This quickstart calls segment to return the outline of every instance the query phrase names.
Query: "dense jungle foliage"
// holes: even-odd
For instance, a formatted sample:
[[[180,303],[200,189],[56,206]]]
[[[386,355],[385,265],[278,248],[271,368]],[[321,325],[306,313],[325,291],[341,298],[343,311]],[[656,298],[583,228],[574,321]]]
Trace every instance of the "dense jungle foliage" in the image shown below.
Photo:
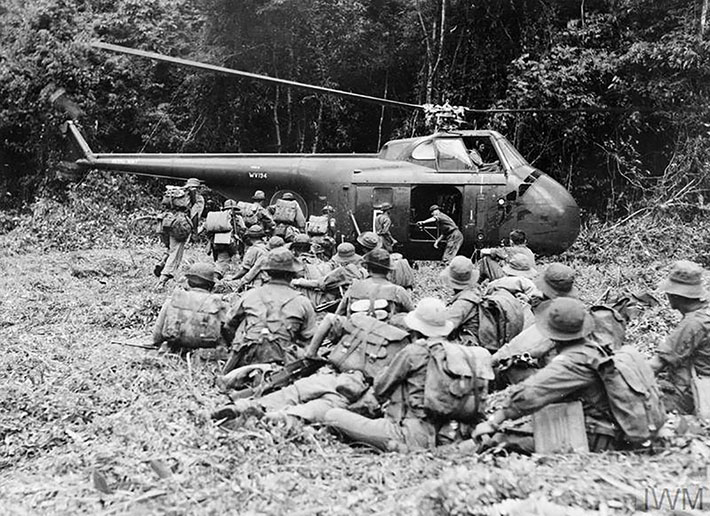
[[[625,216],[645,206],[681,209],[691,215],[706,206],[702,195],[708,174],[710,57],[707,32],[708,0],[68,0],[7,0],[0,9],[0,207],[22,208],[42,193],[65,193],[61,162],[67,159],[59,127],[67,115],[50,106],[49,96],[61,86],[73,100],[93,148],[103,151],[160,152],[373,152],[389,138],[427,133],[421,114],[369,105],[112,54],[90,48],[88,42],[95,39],[264,74],[415,103],[448,101],[470,107],[573,108],[577,107],[632,108],[630,112],[572,112],[505,114],[470,118],[475,127],[492,127],[507,135],[531,162],[569,187],[582,206],[604,218]]]

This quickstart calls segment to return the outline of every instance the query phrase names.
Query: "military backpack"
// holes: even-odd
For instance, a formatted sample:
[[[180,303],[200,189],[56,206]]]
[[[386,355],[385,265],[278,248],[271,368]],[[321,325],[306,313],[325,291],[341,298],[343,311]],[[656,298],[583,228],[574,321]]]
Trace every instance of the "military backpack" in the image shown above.
[[[246,226],[249,227],[260,223],[259,216],[259,205],[249,202],[239,201],[237,204],[237,208],[239,212],[243,218]]]
[[[362,313],[356,313],[345,321],[343,337],[330,352],[327,360],[340,371],[357,370],[362,372],[367,378],[372,378],[390,364],[395,355],[408,344],[408,332]]]
[[[665,422],[666,414],[661,398],[660,390],[656,382],[654,374],[646,358],[634,346],[624,345],[597,364],[597,371],[603,383],[613,417],[623,432],[627,441],[631,443],[642,443],[655,437]]]
[[[429,357],[426,368],[426,376],[424,390],[424,408],[433,418],[450,419],[473,423],[483,411],[483,405],[487,389],[486,380],[491,379],[493,375],[488,363],[489,374],[483,373],[484,364],[477,364],[477,353],[487,353],[486,349],[462,345],[447,341],[426,341],[429,351]]]
[[[325,235],[328,233],[330,218],[326,215],[319,216],[313,215],[309,217],[306,226],[306,233],[309,235]]]
[[[173,345],[185,348],[211,348],[223,343],[221,328],[226,318],[226,305],[220,295],[190,290],[176,290],[169,299],[161,332],[163,339]]]
[[[182,187],[168,185],[161,200],[162,206],[172,209],[178,209],[185,210],[191,206],[191,199],[188,190]]]
[[[274,221],[278,223],[293,224],[297,221],[298,203],[294,199],[293,201],[289,200],[280,199],[276,201],[274,208],[274,213],[273,217]]]

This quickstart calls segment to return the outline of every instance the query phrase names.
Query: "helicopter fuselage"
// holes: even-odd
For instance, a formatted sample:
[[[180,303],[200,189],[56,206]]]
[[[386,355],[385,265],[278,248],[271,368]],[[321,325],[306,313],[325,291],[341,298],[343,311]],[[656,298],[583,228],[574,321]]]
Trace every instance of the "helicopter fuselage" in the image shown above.
[[[273,201],[288,191],[295,194],[306,214],[319,214],[326,203],[335,207],[339,239],[352,240],[358,231],[371,230],[378,206],[385,201],[391,203],[392,234],[400,243],[402,252],[413,259],[438,259],[442,253],[431,246],[437,236],[435,227],[419,228],[415,222],[429,218],[429,206],[437,204],[456,221],[464,235],[463,254],[471,254],[476,247],[499,245],[513,228],[526,231],[530,247],[539,253],[550,254],[562,252],[572,244],[578,234],[580,225],[579,210],[574,200],[564,187],[527,163],[504,137],[494,131],[482,130],[464,130],[388,142],[378,154],[93,154],[74,125],[70,123],[77,144],[84,157],[76,162],[79,167],[123,172],[176,179],[199,178],[208,186],[230,199],[248,200],[256,189],[263,190]]]

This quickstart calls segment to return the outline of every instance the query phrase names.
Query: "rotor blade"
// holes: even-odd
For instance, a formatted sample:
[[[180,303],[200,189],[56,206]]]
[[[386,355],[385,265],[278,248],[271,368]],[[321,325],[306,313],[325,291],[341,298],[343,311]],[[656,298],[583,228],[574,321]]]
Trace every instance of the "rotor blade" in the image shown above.
[[[468,112],[481,114],[510,113],[563,113],[568,112],[572,113],[579,112],[610,112],[614,113],[637,112],[650,112],[655,110],[651,108],[614,108],[592,107],[558,108],[501,108],[481,109],[464,107],[464,111]]]
[[[97,41],[90,43],[92,47],[105,50],[144,57],[155,60],[231,75],[248,78],[285,86],[335,95],[381,105],[410,109],[422,109],[421,105],[402,102],[345,91],[307,84],[228,68],[164,55],[152,52],[139,50],[127,47]]]

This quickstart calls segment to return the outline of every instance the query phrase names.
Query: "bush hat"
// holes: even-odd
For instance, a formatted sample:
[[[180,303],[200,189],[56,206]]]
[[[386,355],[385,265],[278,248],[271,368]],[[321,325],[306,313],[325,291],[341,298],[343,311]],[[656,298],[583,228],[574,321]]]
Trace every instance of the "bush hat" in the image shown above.
[[[311,244],[311,240],[310,238],[307,234],[301,233],[297,233],[299,234],[296,234],[293,240],[292,245],[300,246],[309,245]]]
[[[215,283],[215,276],[216,272],[214,264],[205,262],[202,262],[193,264],[185,275],[188,278],[198,278],[211,283]]]
[[[530,257],[522,253],[516,253],[509,258],[507,264],[503,265],[502,269],[507,275],[512,276],[529,278],[531,279],[537,275],[537,271],[534,267],[530,259]]]
[[[475,269],[472,261],[468,258],[464,256],[455,256],[445,269],[440,273],[440,277],[446,285],[456,290],[460,290],[469,288],[473,286],[478,282],[479,276],[479,271]]]
[[[279,236],[273,236],[268,239],[267,246],[269,250],[272,250],[281,247],[285,245],[285,242],[283,238]]]
[[[238,205],[236,201],[231,199],[227,199],[224,203],[224,204],[222,208],[224,210],[233,209],[237,209]]]
[[[296,261],[292,252],[288,249],[282,246],[270,251],[267,257],[266,262],[262,267],[262,270],[267,271],[274,271],[291,272],[295,273],[301,271],[300,264]]]
[[[568,297],[578,297],[578,291],[574,285],[575,271],[570,267],[561,263],[551,263],[546,269],[543,274],[538,276],[534,281],[535,284],[542,293],[550,299],[554,299],[561,296]]]
[[[253,195],[252,198],[252,200],[258,201],[265,200],[265,194],[264,192],[260,190],[256,190]]]
[[[384,202],[378,206],[378,209],[382,211],[388,211],[392,209],[392,204],[388,202]]]
[[[594,329],[594,319],[587,311],[583,303],[576,299],[569,297],[559,297],[549,302],[536,318],[536,325],[542,334],[553,340],[560,341],[568,341],[575,340],[588,336]]]
[[[697,263],[685,260],[681,260],[673,263],[670,271],[668,277],[659,284],[659,289],[668,294],[673,294],[687,298],[705,300],[707,297],[707,293],[703,286],[703,277],[704,269]]]
[[[356,263],[360,262],[363,258],[359,255],[356,252],[354,245],[348,242],[344,242],[338,245],[336,255],[332,259],[337,263],[343,264]]]
[[[184,187],[189,188],[194,187],[198,187],[202,186],[202,183],[199,179],[195,178],[190,178],[188,179],[187,179],[184,185]]]
[[[360,234],[357,238],[357,242],[361,244],[365,249],[372,250],[378,247],[381,243],[380,239],[373,231],[367,231]]]
[[[385,271],[391,271],[391,261],[389,252],[381,248],[376,248],[364,255],[364,264],[370,269],[372,268],[376,270],[379,269]]]
[[[289,192],[285,192],[282,196],[282,200],[294,200],[294,196],[293,193]]]
[[[432,205],[431,205],[429,209],[430,213],[439,210],[440,212],[440,207],[436,204]]]
[[[428,337],[444,337],[451,333],[454,327],[454,323],[448,320],[446,308],[443,302],[436,298],[428,297],[422,299],[418,302],[414,311],[408,313],[404,318],[404,322],[409,328],[419,332]]]
[[[256,224],[249,227],[246,233],[246,236],[252,238],[260,238],[264,236],[265,235],[263,227],[260,225]]]

